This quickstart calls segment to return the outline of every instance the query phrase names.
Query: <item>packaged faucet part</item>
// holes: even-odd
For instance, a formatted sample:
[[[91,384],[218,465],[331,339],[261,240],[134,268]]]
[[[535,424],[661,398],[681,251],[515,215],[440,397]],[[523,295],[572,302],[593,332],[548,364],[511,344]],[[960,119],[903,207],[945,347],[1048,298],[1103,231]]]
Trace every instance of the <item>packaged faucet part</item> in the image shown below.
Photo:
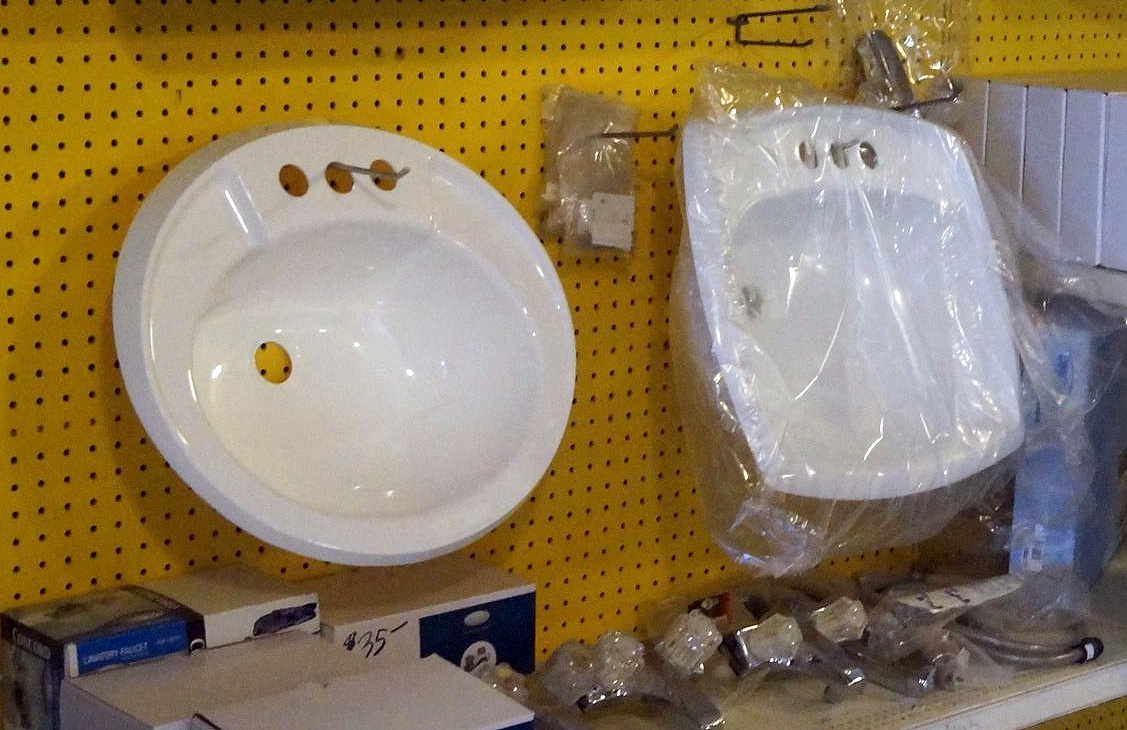
[[[546,238],[559,237],[573,251],[604,249],[628,252],[633,248],[635,212],[634,140],[628,134],[636,129],[637,111],[623,102],[598,94],[584,93],[562,84],[545,89],[541,115],[545,137],[545,161],[544,184],[541,199],[542,232]]]

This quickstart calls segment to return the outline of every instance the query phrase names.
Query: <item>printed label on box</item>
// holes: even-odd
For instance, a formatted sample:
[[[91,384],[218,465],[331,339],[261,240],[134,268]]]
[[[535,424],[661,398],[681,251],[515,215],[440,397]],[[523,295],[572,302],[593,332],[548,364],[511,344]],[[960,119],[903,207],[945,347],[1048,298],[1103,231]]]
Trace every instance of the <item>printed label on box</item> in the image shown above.
[[[633,243],[635,205],[634,196],[602,193],[597,193],[592,196],[590,209],[591,213],[590,227],[593,245],[614,248],[626,251],[631,250]]]
[[[958,608],[969,608],[1009,594],[1017,590],[1022,584],[1022,580],[1017,576],[1006,575],[969,584],[939,589],[901,597],[900,602],[906,605],[933,613],[937,613]]]

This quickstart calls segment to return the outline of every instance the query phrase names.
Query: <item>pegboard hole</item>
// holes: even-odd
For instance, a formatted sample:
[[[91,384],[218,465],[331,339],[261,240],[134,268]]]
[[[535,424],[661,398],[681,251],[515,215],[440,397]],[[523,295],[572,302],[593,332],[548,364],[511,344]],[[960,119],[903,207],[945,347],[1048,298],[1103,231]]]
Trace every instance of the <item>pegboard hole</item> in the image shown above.
[[[265,341],[258,345],[254,357],[254,362],[260,376],[269,383],[278,384],[285,382],[289,378],[292,371],[292,361],[288,352],[282,345],[275,341]]]
[[[325,178],[329,185],[335,192],[342,193],[347,193],[352,190],[354,183],[353,176],[351,172],[330,165],[325,168]]]
[[[292,196],[299,197],[305,195],[308,190],[309,184],[308,179],[304,172],[298,167],[292,164],[286,164],[281,167],[279,171],[279,181],[283,189]]]
[[[378,159],[373,161],[369,167],[373,172],[382,173],[395,173],[396,169],[387,161],[382,159]],[[372,177],[373,181],[379,189],[386,191],[390,191],[394,189],[399,181],[395,178],[377,177]]]

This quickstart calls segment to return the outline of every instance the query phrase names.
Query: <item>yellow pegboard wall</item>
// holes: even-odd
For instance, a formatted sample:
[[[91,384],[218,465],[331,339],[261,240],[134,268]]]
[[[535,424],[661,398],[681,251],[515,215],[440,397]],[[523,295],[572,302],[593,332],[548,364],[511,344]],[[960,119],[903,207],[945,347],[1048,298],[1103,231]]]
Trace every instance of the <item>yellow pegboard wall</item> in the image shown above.
[[[240,560],[294,577],[332,569],[263,545],[218,516],[169,470],[136,421],[115,366],[109,306],[116,252],[138,204],[172,165],[217,136],[269,121],[314,119],[358,123],[400,132],[443,149],[486,177],[531,221],[540,184],[539,94],[543,84],[560,82],[621,97],[641,107],[643,127],[662,130],[683,116],[701,58],[735,61],[828,84],[837,80],[849,44],[836,25],[812,16],[774,19],[747,27],[748,37],[815,39],[804,50],[736,48],[724,18],[735,13],[787,4],[742,0],[0,0],[0,188],[4,306],[0,352],[5,454],[0,539],[0,608]],[[469,552],[538,582],[542,655],[567,637],[592,638],[604,629],[633,627],[640,604],[672,592],[692,593],[730,569],[701,529],[674,405],[667,340],[667,294],[680,223],[673,179],[674,145],[667,140],[638,143],[639,237],[633,256],[577,259],[548,242],[572,307],[578,346],[578,379],[572,422],[550,471],[526,504]],[[1003,15],[984,2],[970,36],[975,70],[1123,66],[1117,50],[1127,23],[1112,2],[1075,4],[1043,18]],[[841,567],[897,565],[903,550],[840,560]]]

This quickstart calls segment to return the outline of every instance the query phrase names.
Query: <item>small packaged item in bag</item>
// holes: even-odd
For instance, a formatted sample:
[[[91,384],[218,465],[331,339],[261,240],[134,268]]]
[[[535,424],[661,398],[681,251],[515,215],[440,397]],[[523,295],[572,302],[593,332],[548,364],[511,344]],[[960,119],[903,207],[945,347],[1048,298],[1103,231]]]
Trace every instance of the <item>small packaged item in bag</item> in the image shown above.
[[[637,111],[633,107],[597,94],[583,93],[562,84],[546,89],[541,114],[545,133],[545,181],[541,199],[542,234],[547,238],[561,238],[564,244],[577,250],[612,249],[628,252],[633,248],[635,208],[633,138],[605,136],[630,131],[636,128]]]

